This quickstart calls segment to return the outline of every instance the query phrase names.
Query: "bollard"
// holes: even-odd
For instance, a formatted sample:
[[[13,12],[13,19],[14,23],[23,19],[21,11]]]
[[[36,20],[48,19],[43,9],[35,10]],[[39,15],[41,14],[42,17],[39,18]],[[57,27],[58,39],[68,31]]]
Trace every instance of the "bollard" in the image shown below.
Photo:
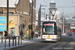
[[[3,43],[3,37],[1,37],[1,43]]]
[[[12,37],[13,40],[11,41],[13,42],[12,45],[13,47],[14,45],[14,38]]]
[[[5,36],[5,50],[6,48],[6,38],[8,37],[9,39],[9,47],[11,47],[11,43],[10,45],[11,41],[10,40],[12,37],[12,45],[13,47],[17,45],[16,42],[17,44],[16,40],[16,37],[18,37],[18,47],[20,44],[20,39],[19,41],[20,37],[21,37],[21,46],[22,44],[22,36],[14,36],[15,37],[10,36]],[[3,37],[2,38],[3,40]],[[15,40],[15,41],[14,42],[14,40]]]
[[[19,45],[19,36],[18,38],[18,47]]]
[[[6,48],[6,36],[5,38],[5,50]]]
[[[15,38],[15,47],[16,45],[16,36]]]
[[[21,37],[21,46],[22,44],[22,35]]]
[[[9,48],[10,46],[10,36],[9,38]]]

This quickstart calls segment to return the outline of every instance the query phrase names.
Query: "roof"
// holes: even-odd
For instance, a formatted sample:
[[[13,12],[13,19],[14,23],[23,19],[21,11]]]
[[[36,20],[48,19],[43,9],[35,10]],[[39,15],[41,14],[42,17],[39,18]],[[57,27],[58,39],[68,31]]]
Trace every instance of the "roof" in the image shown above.
[[[42,22],[49,21],[56,22],[56,20],[45,20]]]
[[[15,4],[19,3],[18,2],[18,0],[9,0],[9,7],[15,7]],[[0,0],[0,7],[7,7],[7,0]]]
[[[53,0],[49,3],[55,3]]]
[[[8,8],[6,7],[0,7],[1,8]],[[17,8],[15,7],[8,7],[11,8]]]

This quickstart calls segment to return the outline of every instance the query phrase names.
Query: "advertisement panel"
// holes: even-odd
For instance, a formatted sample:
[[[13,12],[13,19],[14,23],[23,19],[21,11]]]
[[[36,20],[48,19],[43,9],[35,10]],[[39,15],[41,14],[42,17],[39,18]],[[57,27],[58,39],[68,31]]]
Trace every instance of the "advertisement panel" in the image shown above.
[[[75,24],[70,24],[70,29],[75,29]]]
[[[6,17],[0,17],[0,31],[5,31],[5,30],[6,26],[5,28],[6,21]]]
[[[14,18],[9,18],[9,28],[14,27]]]

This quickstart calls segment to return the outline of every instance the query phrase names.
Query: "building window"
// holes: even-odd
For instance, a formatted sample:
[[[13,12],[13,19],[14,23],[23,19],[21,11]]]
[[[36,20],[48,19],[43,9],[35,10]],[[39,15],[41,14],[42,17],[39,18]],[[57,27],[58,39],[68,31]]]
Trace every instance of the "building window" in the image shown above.
[[[15,14],[13,12],[9,12],[9,14]]]
[[[3,12],[0,12],[0,14],[3,14]]]

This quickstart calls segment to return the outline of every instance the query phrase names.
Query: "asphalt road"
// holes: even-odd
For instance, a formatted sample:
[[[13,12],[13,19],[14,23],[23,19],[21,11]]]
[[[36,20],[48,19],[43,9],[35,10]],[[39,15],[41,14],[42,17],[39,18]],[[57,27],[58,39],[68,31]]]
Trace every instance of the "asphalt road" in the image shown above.
[[[62,40],[56,43],[54,42],[44,42],[40,41],[33,43],[29,43],[23,46],[10,49],[11,50],[75,50],[75,39],[73,38],[67,37],[63,37],[60,39]]]

